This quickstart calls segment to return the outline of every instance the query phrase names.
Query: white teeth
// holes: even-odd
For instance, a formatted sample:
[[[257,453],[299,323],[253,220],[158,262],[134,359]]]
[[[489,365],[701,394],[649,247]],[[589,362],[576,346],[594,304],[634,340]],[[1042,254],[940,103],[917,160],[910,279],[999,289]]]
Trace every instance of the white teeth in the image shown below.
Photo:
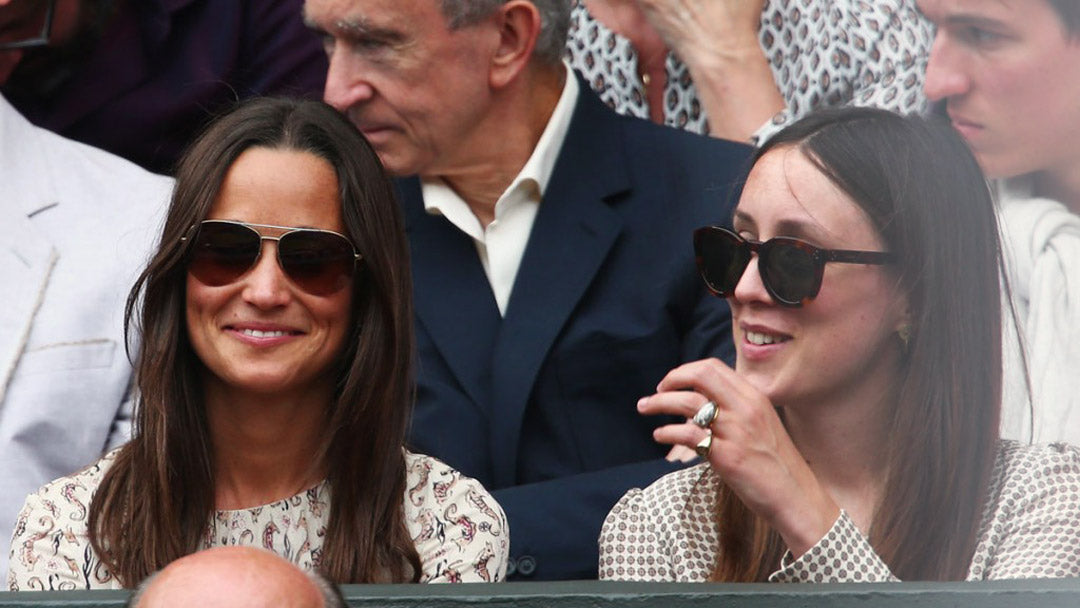
[[[746,331],[745,334],[747,341],[756,345],[762,345],[779,343],[783,341],[783,338],[769,334],[749,331]]]
[[[251,329],[242,329],[241,332],[245,335],[258,338],[275,337],[280,337],[288,335],[288,332],[284,331],[263,331]]]

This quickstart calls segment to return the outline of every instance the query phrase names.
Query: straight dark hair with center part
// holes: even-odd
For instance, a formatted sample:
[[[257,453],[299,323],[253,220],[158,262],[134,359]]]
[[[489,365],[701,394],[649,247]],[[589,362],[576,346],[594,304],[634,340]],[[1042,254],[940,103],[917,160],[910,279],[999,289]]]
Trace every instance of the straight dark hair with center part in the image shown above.
[[[1063,25],[1070,36],[1074,37],[1080,33],[1080,2],[1077,0],[1047,0],[1061,20]]]
[[[403,502],[406,476],[403,446],[412,396],[412,305],[407,243],[393,189],[374,151],[349,121],[322,102],[262,98],[246,103],[208,127],[180,161],[175,189],[158,249],[127,299],[127,333],[140,333],[141,352],[135,364],[139,401],[135,410],[133,439],[121,448],[94,495],[89,514],[89,537],[104,566],[127,588],[175,559],[198,550],[212,523],[214,508],[214,459],[201,379],[204,367],[192,349],[185,324],[186,255],[191,242],[181,240],[192,226],[206,218],[231,165],[245,150],[255,147],[309,152],[327,161],[336,172],[347,236],[362,256],[363,265],[353,277],[351,325],[336,376],[335,398],[325,413],[324,438],[312,460],[325,468],[332,498],[319,571],[337,583],[416,582],[421,574],[419,558],[404,523]]]
[[[882,448],[887,467],[882,503],[877,506],[869,532],[870,543],[896,576],[903,580],[964,580],[973,555],[998,442],[1002,384],[1001,289],[1002,264],[996,219],[988,184],[967,146],[951,128],[930,119],[907,117],[876,109],[838,108],[815,113],[780,132],[756,153],[754,163],[770,151],[787,146],[799,151],[864,210],[897,262],[894,267],[908,302],[912,332],[896,385],[896,406],[886,424],[891,433]],[[785,549],[782,538],[722,484],[717,515],[721,546],[713,581],[764,581],[779,566]]]

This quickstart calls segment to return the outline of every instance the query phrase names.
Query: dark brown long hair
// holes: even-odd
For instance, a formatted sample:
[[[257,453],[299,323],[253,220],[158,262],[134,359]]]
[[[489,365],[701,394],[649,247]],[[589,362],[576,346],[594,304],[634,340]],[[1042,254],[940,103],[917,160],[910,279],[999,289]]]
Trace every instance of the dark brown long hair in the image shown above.
[[[898,382],[888,441],[882,446],[888,467],[883,500],[875,512],[870,533],[871,544],[897,577],[906,580],[963,580],[974,552],[998,437],[1001,393],[1001,256],[991,194],[979,166],[962,140],[947,125],[872,109],[841,108],[819,112],[783,130],[756,153],[755,162],[771,150],[788,145],[798,149],[867,213],[888,249],[898,257],[897,271],[908,302],[912,331]],[[778,566],[785,546],[778,534],[743,504],[733,491],[721,484],[718,514],[722,548],[712,579],[726,581],[764,581]]]
[[[406,472],[402,448],[413,394],[411,366],[413,350],[411,288],[407,246],[400,212],[390,183],[370,145],[344,117],[322,102],[261,99],[245,103],[210,126],[179,162],[175,189],[157,252],[137,282],[127,301],[127,333],[140,336],[141,350],[135,365],[139,401],[135,411],[133,439],[120,450],[93,498],[89,516],[89,537],[102,562],[121,583],[129,587],[173,560],[197,550],[214,513],[213,454],[200,375],[202,367],[189,342],[185,321],[186,242],[181,240],[189,228],[207,216],[230,166],[243,151],[256,146],[309,152],[326,160],[336,169],[346,233],[362,256],[362,263],[352,287],[352,323],[336,385],[335,399],[327,412],[321,452],[311,458],[324,464],[331,491],[331,508],[319,569],[338,583],[418,581],[420,560],[404,526],[403,499]]]

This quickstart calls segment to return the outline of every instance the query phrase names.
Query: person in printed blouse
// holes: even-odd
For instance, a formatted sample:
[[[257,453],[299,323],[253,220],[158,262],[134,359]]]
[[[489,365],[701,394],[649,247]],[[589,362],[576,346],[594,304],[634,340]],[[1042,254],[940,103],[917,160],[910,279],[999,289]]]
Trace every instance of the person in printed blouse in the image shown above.
[[[80,472],[54,481],[28,497],[14,530],[8,582],[11,590],[128,588],[172,561],[200,549],[222,545],[262,546],[337,583],[499,581],[505,576],[509,533],[502,509],[481,485],[434,459],[402,449],[412,396],[412,311],[407,244],[394,192],[373,150],[349,122],[323,102],[261,99],[242,106],[213,125],[183,158],[158,249],[128,298],[128,331],[141,333],[143,348],[136,363],[138,393],[132,441]]]
[[[705,461],[626,494],[607,517],[600,540],[602,578],[663,581],[844,582],[902,580],[966,580],[1080,576],[1080,449],[1062,444],[1027,446],[997,437],[1002,387],[1000,253],[993,202],[978,165],[960,137],[945,125],[874,109],[843,108],[812,115],[777,134],[759,151],[734,214],[734,231],[705,226],[694,237],[702,277],[715,293],[728,299],[733,315],[737,356],[734,370],[713,359],[676,367],[638,407],[642,414],[680,414],[691,420],[657,430],[658,442],[694,447]]]
[[[904,113],[923,111],[927,102],[921,87],[934,30],[916,9],[913,0],[805,0],[575,0],[567,49],[570,61],[603,100],[620,112],[699,133],[759,144],[781,128],[815,109],[847,104],[878,107]]]

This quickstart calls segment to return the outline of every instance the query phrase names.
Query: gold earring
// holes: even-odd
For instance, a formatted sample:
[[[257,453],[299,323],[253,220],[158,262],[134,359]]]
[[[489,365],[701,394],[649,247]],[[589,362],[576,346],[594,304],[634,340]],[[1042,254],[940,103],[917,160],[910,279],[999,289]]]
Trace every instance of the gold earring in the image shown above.
[[[899,337],[902,344],[902,348],[905,353],[908,351],[911,334],[911,327],[909,324],[905,324],[897,329],[897,333]]]

